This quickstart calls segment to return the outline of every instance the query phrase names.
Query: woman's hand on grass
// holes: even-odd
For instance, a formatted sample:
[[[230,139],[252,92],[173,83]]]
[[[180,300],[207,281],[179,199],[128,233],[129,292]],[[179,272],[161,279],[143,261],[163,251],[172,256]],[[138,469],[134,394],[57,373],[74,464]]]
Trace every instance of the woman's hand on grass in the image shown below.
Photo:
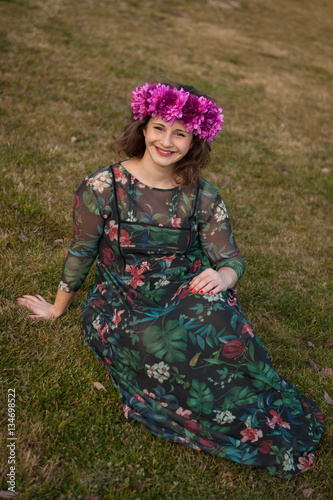
[[[16,299],[19,304],[22,305],[34,313],[29,315],[28,314],[28,318],[33,319],[55,319],[60,316],[57,316],[54,309],[54,305],[48,302],[40,295],[33,296],[31,295],[24,295]]]

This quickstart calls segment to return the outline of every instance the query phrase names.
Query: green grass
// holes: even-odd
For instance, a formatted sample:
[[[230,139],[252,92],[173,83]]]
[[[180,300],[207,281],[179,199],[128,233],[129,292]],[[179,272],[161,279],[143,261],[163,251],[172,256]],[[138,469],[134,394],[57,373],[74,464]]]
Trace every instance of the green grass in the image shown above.
[[[325,401],[324,390],[333,398],[332,379],[321,371],[333,365],[333,347],[324,347],[332,334],[332,286],[333,264],[332,233],[332,108],[331,5],[329,1],[270,0],[201,2],[197,0],[143,1],[64,1],[0,0],[0,208],[1,212],[0,235],[1,395],[0,416],[3,444],[0,450],[1,490],[7,490],[6,401],[8,388],[16,388],[17,418],[17,489],[19,499],[200,499],[304,499],[303,490],[314,489],[310,499],[333,499],[332,451],[333,425],[332,406]],[[54,297],[71,236],[71,211],[74,192],[85,175],[118,159],[113,151],[113,137],[120,132],[129,112],[130,91],[146,81],[169,79],[191,84],[214,96],[225,112],[225,129],[213,147],[212,162],[205,176],[219,188],[228,207],[237,241],[245,258],[247,271],[238,288],[243,309],[267,348],[278,370],[290,379],[322,409],[327,427],[312,470],[292,480],[277,479],[255,468],[245,467],[157,439],[135,424],[124,420],[118,395],[107,374],[84,343],[80,322],[84,299],[95,277],[92,270],[66,316],[53,323],[29,322],[24,311],[15,304],[15,297],[23,293],[40,293],[51,301]],[[107,392],[94,389],[94,380],[103,383]],[[310,368],[309,357],[319,365],[318,373]],[[26,243],[18,239],[21,234],[28,236]],[[53,246],[58,238],[64,243]]]

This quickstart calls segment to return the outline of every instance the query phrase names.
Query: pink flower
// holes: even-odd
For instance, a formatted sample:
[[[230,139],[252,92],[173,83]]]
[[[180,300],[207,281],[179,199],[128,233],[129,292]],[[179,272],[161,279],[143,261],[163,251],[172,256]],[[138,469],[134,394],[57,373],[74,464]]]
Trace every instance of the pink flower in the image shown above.
[[[232,307],[236,305],[237,303],[236,292],[234,291],[230,291],[229,298],[228,296],[227,302],[230,307]]]
[[[274,429],[276,424],[280,426],[281,427],[290,429],[290,424],[286,422],[283,421],[279,414],[277,414],[277,412],[271,409],[269,413],[274,417],[270,420],[267,416],[266,418],[267,420],[267,425]]]
[[[106,323],[103,328],[102,325],[98,325],[97,329],[98,335],[98,336],[102,341],[103,342],[107,343],[108,341],[109,340],[105,339],[104,335],[109,333],[110,332],[108,324]]]
[[[243,325],[242,332],[243,334],[247,333],[252,337],[254,337],[254,333],[252,327],[247,323]]]
[[[127,405],[123,405],[123,410],[125,418],[128,419],[128,415],[131,410],[131,408]]]
[[[312,453],[306,454],[308,453],[304,453],[303,456],[298,458],[298,461],[301,463],[297,464],[297,466],[298,468],[303,471],[310,467],[313,464],[314,460],[314,453],[310,452]]]
[[[176,414],[177,414],[187,419],[189,418],[192,413],[193,412],[189,410],[185,410],[181,407],[180,407],[176,410]]]
[[[128,180],[126,174],[120,170],[116,169],[114,169],[114,173],[115,179],[118,183],[119,182],[124,185],[125,184],[129,181]]]
[[[117,309],[115,309],[114,314],[112,321],[117,327],[120,322],[121,322],[121,314],[122,314],[126,311],[124,310],[120,310],[118,313]]]
[[[149,393],[147,389],[144,389],[143,392],[153,399],[156,399],[156,395],[153,393]]]
[[[239,433],[244,437],[240,440],[243,442],[247,442],[245,441],[251,440],[251,442],[256,442],[258,439],[259,438],[263,437],[263,433],[262,430],[256,429],[252,429],[251,427],[247,427],[242,431]]]
[[[178,217],[173,216],[171,220],[171,223],[172,227],[176,228],[180,228],[181,226],[181,218],[176,218]]]
[[[222,109],[208,99],[203,96],[199,97],[188,92],[185,92],[183,88],[179,89],[162,84],[153,84],[147,83],[141,87],[137,87],[132,93],[131,105],[135,119],[141,119],[149,115],[156,118],[160,116],[162,120],[172,125],[175,119],[179,120],[186,128],[188,132],[192,132],[205,141],[212,141],[222,128],[223,120]]]

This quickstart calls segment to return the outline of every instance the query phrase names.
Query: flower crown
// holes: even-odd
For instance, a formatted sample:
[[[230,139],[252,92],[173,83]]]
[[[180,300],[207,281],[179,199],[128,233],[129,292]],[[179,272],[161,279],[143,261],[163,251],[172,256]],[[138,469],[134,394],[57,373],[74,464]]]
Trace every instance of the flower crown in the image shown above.
[[[213,141],[218,134],[222,127],[224,115],[222,113],[222,109],[217,107],[217,105],[204,96],[199,97],[188,92],[185,92],[183,88],[179,90],[174,87],[172,88],[168,85],[147,83],[141,87],[137,87],[132,93],[131,105],[134,115],[134,119],[142,119],[148,115],[155,118],[159,117],[170,125],[172,125],[176,119],[185,126],[188,132],[198,136],[205,141]]]

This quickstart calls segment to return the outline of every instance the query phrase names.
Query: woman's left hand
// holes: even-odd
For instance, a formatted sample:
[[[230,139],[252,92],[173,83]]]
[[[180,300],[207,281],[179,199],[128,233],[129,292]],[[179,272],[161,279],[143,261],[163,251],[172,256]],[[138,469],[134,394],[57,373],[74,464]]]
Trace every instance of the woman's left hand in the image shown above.
[[[211,268],[209,268],[204,271],[197,276],[189,283],[190,289],[193,293],[197,293],[201,294],[208,293],[215,294],[222,291],[225,291],[230,288],[234,287],[237,282],[237,274],[232,268],[220,268],[218,272]]]

